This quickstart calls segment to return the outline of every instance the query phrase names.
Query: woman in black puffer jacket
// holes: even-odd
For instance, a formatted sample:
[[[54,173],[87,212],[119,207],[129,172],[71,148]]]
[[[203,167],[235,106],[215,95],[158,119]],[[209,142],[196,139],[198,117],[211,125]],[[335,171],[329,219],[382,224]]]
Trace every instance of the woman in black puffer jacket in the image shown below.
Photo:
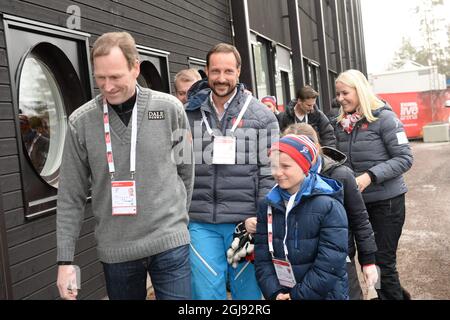
[[[407,188],[402,175],[411,168],[413,161],[412,152],[401,121],[388,105],[375,96],[366,78],[359,70],[349,70],[340,74],[336,80],[336,99],[341,104],[340,114],[334,122],[335,134],[337,141],[337,148],[347,156],[346,164],[354,171],[357,185],[362,193],[374,232],[377,246],[376,260],[381,272],[381,284],[378,294],[381,299],[394,300],[400,300],[408,298],[401,286],[396,266],[396,255],[398,244],[405,218],[405,196]]]

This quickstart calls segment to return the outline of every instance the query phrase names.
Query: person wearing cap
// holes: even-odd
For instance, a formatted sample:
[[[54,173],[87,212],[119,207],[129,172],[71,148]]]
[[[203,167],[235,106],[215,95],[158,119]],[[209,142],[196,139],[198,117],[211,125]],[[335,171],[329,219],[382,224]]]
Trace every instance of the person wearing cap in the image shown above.
[[[305,123],[291,124],[283,133],[283,135],[291,134],[304,135],[309,136],[319,149],[320,155],[312,169],[326,177],[334,179],[342,183],[344,192],[344,207],[346,211],[349,225],[348,242],[349,249],[347,263],[347,267],[349,287],[349,300],[363,300],[363,294],[358,277],[355,260],[356,254],[356,247],[358,252],[358,260],[361,267],[363,278],[368,289],[376,286],[379,277],[377,269],[375,256],[377,249],[374,232],[370,222],[367,210],[361,193],[358,189],[353,172],[350,168],[344,165],[348,158],[342,152],[330,147],[321,147],[318,141],[318,136],[313,127]]]
[[[276,116],[277,114],[278,116],[279,112],[277,108],[277,104],[276,97],[274,96],[266,96],[261,99],[261,102],[267,106]]]
[[[348,233],[348,224],[343,202],[343,187],[338,181],[322,177],[310,169],[318,157],[318,151],[314,143],[305,135],[286,135],[272,146],[270,157],[272,174],[277,184],[267,195],[257,214],[257,230],[255,240],[255,265],[257,280],[265,298],[275,300],[348,300],[348,289],[346,265]]]

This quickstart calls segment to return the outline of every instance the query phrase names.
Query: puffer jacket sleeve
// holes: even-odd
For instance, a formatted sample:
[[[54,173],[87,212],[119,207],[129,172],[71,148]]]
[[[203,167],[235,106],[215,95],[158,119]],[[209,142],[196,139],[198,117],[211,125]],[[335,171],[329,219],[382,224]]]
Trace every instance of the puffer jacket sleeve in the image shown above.
[[[346,214],[342,205],[324,197],[317,197],[315,201],[320,201],[323,206],[321,209],[327,210],[327,212],[323,217],[320,230],[318,249],[317,255],[314,262],[305,275],[302,282],[295,285],[291,290],[290,295],[293,300],[321,300],[326,299],[328,295],[335,287],[340,278],[345,274],[345,267],[348,248],[348,227]],[[342,296],[347,296],[347,292],[341,292]]]
[[[352,170],[343,165],[336,168],[333,172],[333,178],[341,182],[342,182],[344,190],[344,202],[347,215],[349,228],[352,232],[355,238],[358,252],[358,259],[361,265],[374,264],[375,262],[375,254],[377,250],[373,229],[369,220],[368,214],[362,195],[359,191]]]
[[[334,133],[334,129],[326,115],[322,112],[319,112],[320,117],[319,124],[319,128],[320,142],[322,146],[326,146],[336,148],[336,138]]]
[[[413,163],[413,157],[411,149],[405,133],[403,125],[394,112],[387,110],[383,110],[380,115],[378,121],[380,121],[380,131],[379,133],[387,151],[392,158],[369,169],[376,176],[376,183],[380,183],[398,177],[410,169]]]
[[[276,116],[272,112],[267,109],[264,109],[266,117],[265,121],[263,123],[263,127],[259,129],[258,145],[263,148],[263,150],[259,149],[258,152],[258,165],[259,169],[258,180],[258,203],[261,203],[265,197],[274,185],[274,180],[271,174],[271,170],[269,160],[269,152],[272,144],[278,141],[280,132],[278,122]]]
[[[267,203],[261,203],[257,215],[257,230],[255,236],[255,265],[256,277],[260,288],[263,294],[266,299],[275,299],[278,294],[282,292],[287,292],[287,290],[281,286],[276,275],[268,245],[267,226]]]
[[[295,122],[294,116],[294,112],[293,110],[296,104],[296,99],[292,99],[287,105],[286,104],[285,111],[278,114],[277,117],[279,125],[280,130],[280,134],[281,133],[291,124]]]

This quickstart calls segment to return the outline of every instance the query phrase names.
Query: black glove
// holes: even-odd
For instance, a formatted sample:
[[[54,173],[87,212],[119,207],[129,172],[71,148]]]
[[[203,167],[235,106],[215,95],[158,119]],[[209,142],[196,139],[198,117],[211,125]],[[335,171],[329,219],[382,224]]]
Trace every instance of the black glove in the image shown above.
[[[227,260],[229,264],[236,268],[238,264],[242,261],[246,260],[253,261],[254,241],[253,237],[245,228],[245,223],[241,222],[236,226],[235,231],[233,235],[233,240],[230,247],[227,251]]]

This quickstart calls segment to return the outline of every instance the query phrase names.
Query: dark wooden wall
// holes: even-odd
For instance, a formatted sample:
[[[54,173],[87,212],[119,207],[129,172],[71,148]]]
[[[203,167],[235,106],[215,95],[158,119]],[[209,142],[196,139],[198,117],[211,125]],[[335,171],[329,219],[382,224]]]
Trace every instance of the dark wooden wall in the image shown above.
[[[228,1],[214,0],[140,0],[125,0],[119,1],[99,0],[95,1],[81,0],[76,1],[62,0],[0,0],[0,14],[8,14],[58,26],[65,27],[69,16],[66,12],[69,5],[77,5],[81,10],[81,27],[80,31],[91,34],[90,46],[101,33],[117,30],[124,30],[129,32],[135,37],[137,44],[169,52],[169,68],[171,81],[176,72],[188,66],[188,57],[205,59],[207,51],[218,42],[232,42]],[[0,178],[4,215],[12,288],[14,299],[54,299],[58,297],[56,282],[56,253],[55,214],[31,221],[25,221],[18,151],[22,141],[16,135],[16,124],[12,100],[3,23],[0,17]],[[82,268],[82,285],[80,299],[98,299],[105,296],[104,281],[101,265],[97,259],[93,232],[95,223],[89,204],[77,248],[75,263]]]

